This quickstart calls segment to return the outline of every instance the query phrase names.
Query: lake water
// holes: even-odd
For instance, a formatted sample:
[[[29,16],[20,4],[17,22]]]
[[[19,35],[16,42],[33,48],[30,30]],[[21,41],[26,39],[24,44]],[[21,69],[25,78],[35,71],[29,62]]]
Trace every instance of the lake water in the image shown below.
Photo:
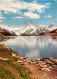
[[[30,59],[34,59],[48,57],[52,57],[57,58],[57,37],[53,36],[55,37],[47,36],[18,36],[18,37],[11,39],[5,40],[7,41],[3,41],[0,43],[2,43],[9,46],[13,49],[18,52],[24,56],[25,56]]]

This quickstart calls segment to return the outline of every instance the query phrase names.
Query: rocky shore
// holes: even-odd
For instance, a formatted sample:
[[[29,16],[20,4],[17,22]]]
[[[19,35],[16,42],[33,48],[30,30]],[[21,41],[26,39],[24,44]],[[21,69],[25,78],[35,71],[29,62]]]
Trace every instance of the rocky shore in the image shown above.
[[[18,61],[17,62],[21,65],[23,65],[29,68],[30,71],[32,72],[31,75],[33,77],[36,79],[57,79],[57,73],[56,75],[57,71],[57,59],[56,59],[52,57],[48,57],[40,59],[32,60],[27,59],[26,57],[21,55],[22,54],[19,54],[15,55],[17,54],[12,54],[13,56],[18,58]],[[35,73],[36,73],[36,74],[35,75]]]
[[[23,56],[20,54],[16,52],[12,52],[11,55],[16,58],[17,58],[17,61],[16,62],[20,64],[22,66],[24,66],[28,68],[30,72],[31,72],[30,77],[32,77],[36,79],[57,79],[57,59],[56,59],[52,57],[48,57],[40,59],[39,58],[35,60],[30,60],[28,59],[24,56]],[[10,47],[3,44],[0,44],[0,50],[1,48],[4,49],[2,48],[10,50],[12,49]],[[9,60],[8,58],[4,58],[0,57],[0,60],[6,60],[4,61]],[[13,51],[14,51],[14,50],[13,49]],[[1,53],[1,52],[0,51],[0,53]],[[29,78],[28,77],[28,79],[29,79]]]

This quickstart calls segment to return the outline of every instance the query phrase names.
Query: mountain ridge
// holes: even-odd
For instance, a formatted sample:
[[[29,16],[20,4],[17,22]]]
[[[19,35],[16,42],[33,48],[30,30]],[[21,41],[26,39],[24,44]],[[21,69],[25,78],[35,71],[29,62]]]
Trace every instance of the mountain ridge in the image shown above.
[[[30,20],[31,21],[27,21],[24,25],[13,27],[15,28],[11,27],[11,28],[0,23],[0,28],[5,29],[10,32],[12,33],[12,32],[16,35],[37,35],[43,33],[48,33],[53,30],[57,29],[57,25],[55,24],[50,23],[48,27],[47,27],[43,25],[36,25]]]

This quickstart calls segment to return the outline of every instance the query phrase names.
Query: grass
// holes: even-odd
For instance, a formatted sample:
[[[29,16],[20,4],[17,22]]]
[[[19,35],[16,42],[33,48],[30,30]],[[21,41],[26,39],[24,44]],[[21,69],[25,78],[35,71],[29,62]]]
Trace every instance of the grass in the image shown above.
[[[0,78],[3,79],[34,79],[29,76],[31,72],[30,73],[29,69],[24,66],[22,66],[18,63],[15,61],[19,60],[17,58],[12,56],[12,52],[13,53],[17,54],[17,52],[13,51],[15,50],[5,48],[2,44],[2,47],[0,44],[0,57],[10,59],[5,61],[6,60],[1,60],[0,58]]]
[[[20,65],[16,62],[13,63],[12,61],[6,60],[8,61],[0,60],[0,64],[1,62],[0,67],[0,78],[4,79],[2,78],[8,79],[6,78],[11,79],[34,79],[29,76],[30,72],[28,68],[25,67]]]
[[[2,67],[0,67],[0,78],[3,79],[8,79],[6,78],[11,79],[9,78],[14,79],[15,79],[15,77],[12,73],[11,71],[7,70]]]

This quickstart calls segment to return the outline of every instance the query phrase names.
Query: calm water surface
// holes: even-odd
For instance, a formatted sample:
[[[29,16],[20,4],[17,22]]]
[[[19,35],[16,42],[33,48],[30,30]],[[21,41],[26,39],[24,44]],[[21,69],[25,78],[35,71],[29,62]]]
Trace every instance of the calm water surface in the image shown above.
[[[34,59],[46,57],[52,57],[57,58],[57,37],[43,36],[19,36],[13,39],[9,39],[5,41],[0,42],[2,43],[9,46],[13,49],[18,52],[24,56],[25,56],[30,59]]]

